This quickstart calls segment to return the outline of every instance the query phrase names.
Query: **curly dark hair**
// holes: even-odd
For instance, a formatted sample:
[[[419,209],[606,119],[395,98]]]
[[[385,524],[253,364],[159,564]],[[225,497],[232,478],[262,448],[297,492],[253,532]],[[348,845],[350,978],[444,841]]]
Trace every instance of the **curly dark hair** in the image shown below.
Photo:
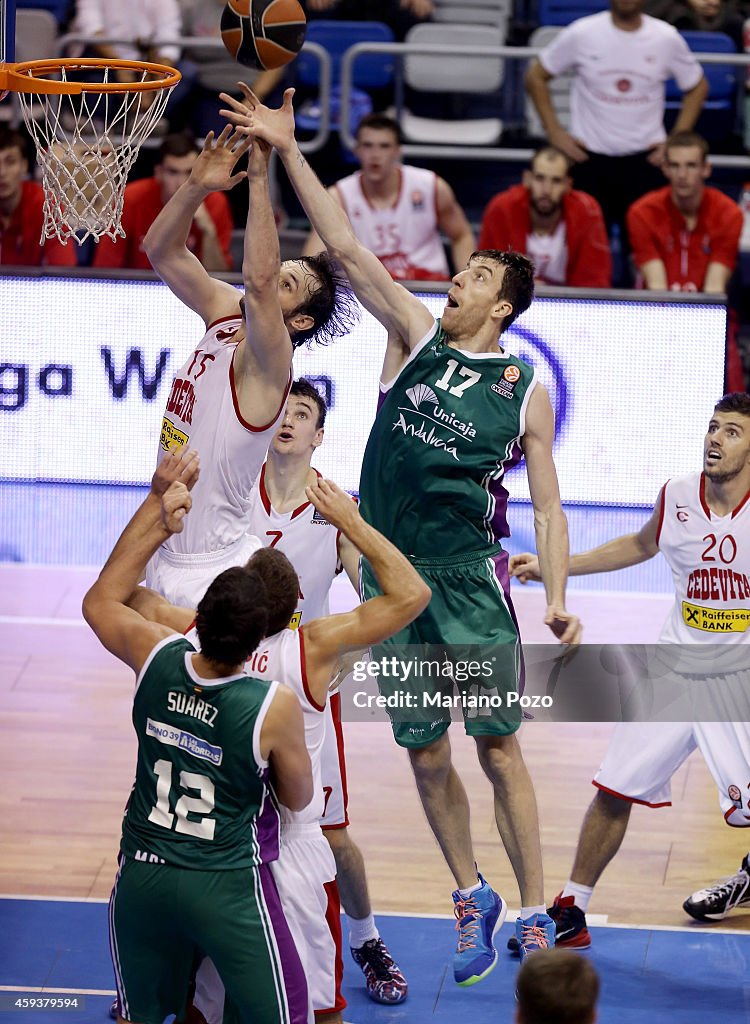
[[[288,627],[297,606],[299,594],[299,578],[287,556],[277,549],[261,548],[251,556],[246,565],[245,570],[259,576],[263,583],[267,594],[267,604],[268,618],[266,635],[271,636]]]
[[[714,412],[727,413],[735,413],[746,417],[750,417],[750,394],[746,392],[733,392],[725,395],[717,402],[714,408]]]
[[[210,585],[198,606],[196,616],[196,629],[203,655],[212,662],[222,665],[233,666],[243,663],[256,648],[268,631],[268,618],[269,596],[264,582],[260,574],[241,567],[233,567],[222,572]]]
[[[315,255],[303,257],[300,261],[308,271],[314,274],[318,281],[318,286],[288,317],[301,313],[311,316],[314,322],[312,328],[295,333],[292,337],[293,348],[312,341],[324,345],[350,332],[359,321],[360,307],[351,290],[348,280],[339,263],[326,250]]]
[[[534,297],[534,264],[526,255],[509,250],[486,249],[476,251],[471,255],[470,260],[477,258],[489,259],[505,267],[502,284],[497,299],[506,299],[512,306],[512,312],[504,319],[501,329],[501,334],[514,322],[516,318],[528,309]]]

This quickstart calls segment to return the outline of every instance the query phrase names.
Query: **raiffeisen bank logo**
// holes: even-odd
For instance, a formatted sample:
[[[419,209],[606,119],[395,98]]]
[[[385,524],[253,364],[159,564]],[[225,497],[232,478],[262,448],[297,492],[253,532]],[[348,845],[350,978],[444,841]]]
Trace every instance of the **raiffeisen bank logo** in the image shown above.
[[[399,415],[393,426],[393,431],[400,430],[406,436],[410,436],[431,447],[443,450],[457,461],[461,461],[455,444],[461,437],[470,443],[477,434],[472,422],[465,423],[452,413],[441,408],[436,392],[428,385],[420,384],[406,390],[405,394],[412,406],[398,406]]]

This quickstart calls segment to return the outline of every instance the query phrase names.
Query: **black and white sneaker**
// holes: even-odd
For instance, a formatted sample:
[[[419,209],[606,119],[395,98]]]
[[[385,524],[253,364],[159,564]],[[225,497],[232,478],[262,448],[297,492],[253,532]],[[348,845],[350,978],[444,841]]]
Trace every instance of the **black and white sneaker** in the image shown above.
[[[719,880],[711,886],[693,893],[683,904],[683,909],[694,919],[704,921],[720,921],[731,911],[739,907],[750,907],[750,865],[747,860],[750,855],[746,855],[738,873],[728,878]]]

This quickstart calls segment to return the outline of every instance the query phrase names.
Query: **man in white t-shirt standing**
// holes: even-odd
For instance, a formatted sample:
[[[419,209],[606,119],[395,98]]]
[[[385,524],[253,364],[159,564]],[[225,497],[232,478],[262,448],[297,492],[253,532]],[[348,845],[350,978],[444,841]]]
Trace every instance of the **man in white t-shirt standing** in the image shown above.
[[[562,30],[530,65],[526,75],[526,89],[537,110],[549,141],[574,161],[573,175],[576,188],[594,195],[602,207],[607,226],[619,225],[622,241],[626,242],[625,211],[641,195],[664,184],[661,168],[664,158],[664,82],[673,77],[683,92],[683,103],[672,131],[692,130],[708,93],[708,84],[698,61],[676,29],[666,23],[642,13],[643,0],[610,0],[610,10],[578,19]],[[571,90],[571,120],[569,132],[561,125],[553,105],[548,81],[568,71],[574,72]]]
[[[476,246],[472,229],[449,184],[430,170],[401,163],[401,134],[398,122],[382,114],[372,114],[363,118],[357,130],[356,154],[361,166],[360,170],[340,180],[328,191],[346,212],[358,240],[378,257],[395,280],[449,280],[451,276],[441,237],[445,236],[450,244],[452,261],[456,271],[463,269]],[[325,247],[316,233],[312,231],[303,250],[303,256],[318,254]]]

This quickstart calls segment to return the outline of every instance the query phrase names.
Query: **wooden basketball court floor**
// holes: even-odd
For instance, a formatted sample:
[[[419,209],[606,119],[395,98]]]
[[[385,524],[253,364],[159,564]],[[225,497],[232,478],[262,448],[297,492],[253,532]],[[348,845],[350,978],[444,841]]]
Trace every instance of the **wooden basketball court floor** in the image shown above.
[[[122,808],[132,780],[136,749],[130,719],[132,675],[101,648],[80,617],[81,597],[97,571],[91,568],[40,566],[0,563],[0,823],[0,894],[27,897],[24,901],[0,901],[0,920],[30,897],[84,901],[106,900],[112,884]],[[737,870],[750,836],[723,824],[713,783],[699,755],[693,755],[673,779],[673,807],[657,810],[635,807],[622,850],[599,883],[590,909],[595,922],[648,928],[658,938],[661,928],[684,929],[685,951],[710,936],[733,936],[743,964],[750,964],[750,913],[735,912],[717,928],[695,924],[680,910],[684,897],[700,886]],[[452,881],[422,815],[404,753],[393,746],[388,725],[358,722],[345,725],[348,760],[351,832],[365,854],[374,909],[389,915],[450,915]],[[590,784],[613,726],[606,724],[530,723],[522,728],[522,745],[536,785],[541,821],[547,896],[550,900],[568,876],[581,817],[594,792]],[[588,642],[654,642],[671,601],[670,595],[590,594],[576,590],[567,603],[583,618]],[[471,798],[474,839],[479,867],[515,908],[519,894],[495,828],[489,787],[478,766],[471,742],[455,724],[451,732],[455,760]],[[546,642],[540,590],[515,586],[515,599],[526,641]],[[738,962],[716,948],[709,958],[725,992],[737,985]],[[447,920],[425,940],[428,955],[449,958],[453,937]],[[376,1015],[351,1019],[420,1022],[427,1017],[403,1013],[369,1005]],[[625,932],[606,930],[611,959],[617,960],[615,940],[623,945]],[[333,606],[342,607],[351,598],[341,583]],[[731,1021],[750,1020],[748,999]],[[14,986],[4,973],[0,980],[0,998]],[[447,1020],[463,1006],[451,996]],[[497,1020],[510,1019],[512,1002]],[[673,1011],[662,1018],[678,1020],[681,1014]],[[15,986],[32,983],[19,975]]]

